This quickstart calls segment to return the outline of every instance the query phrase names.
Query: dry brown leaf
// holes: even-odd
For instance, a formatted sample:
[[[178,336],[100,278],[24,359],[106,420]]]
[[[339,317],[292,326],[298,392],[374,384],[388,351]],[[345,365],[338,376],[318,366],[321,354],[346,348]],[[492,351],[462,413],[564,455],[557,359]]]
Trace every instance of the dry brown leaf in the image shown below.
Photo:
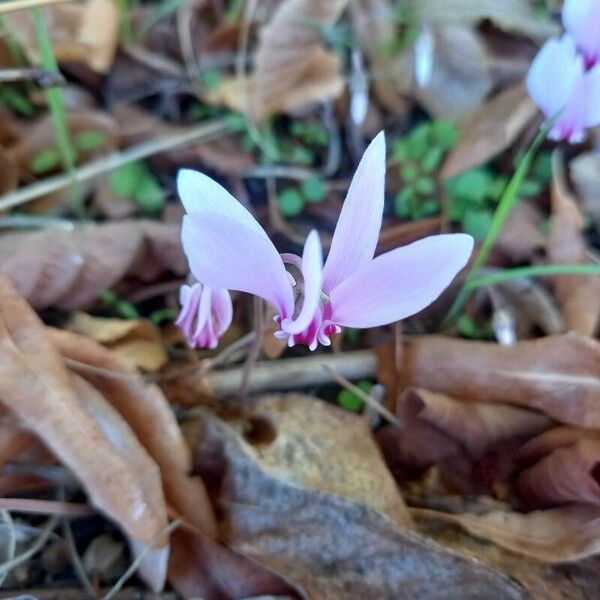
[[[600,506],[600,482],[598,476],[600,461],[600,440],[583,439],[576,441],[573,445],[559,448],[551,452],[544,458],[528,469],[521,473],[517,481],[517,487],[520,494],[527,503],[534,506],[543,507],[567,503],[582,503]]]
[[[210,103],[221,104],[237,112],[247,112],[249,101],[254,119],[261,120],[269,114],[275,112],[293,112],[317,102],[323,102],[337,96],[342,92],[344,85],[343,77],[339,74],[340,66],[340,61],[338,57],[317,48],[302,72],[301,77],[296,83],[294,87],[278,96],[274,96],[268,106],[254,105],[255,99],[261,87],[254,73],[243,81],[235,77],[227,78],[222,81],[219,86],[207,92],[206,97]]]
[[[432,61],[431,78],[425,87],[415,86],[413,93],[418,100],[434,117],[453,118],[463,117],[478,109],[491,89],[492,84],[488,60],[485,48],[478,34],[467,27],[456,25],[450,25],[435,28],[433,33],[435,48]]]
[[[48,335],[64,357],[70,360],[71,367],[102,393],[125,419],[159,467],[163,478],[167,500],[189,523],[212,537],[216,537],[216,526],[210,503],[201,480],[188,475],[191,469],[191,455],[169,404],[157,386],[149,384],[131,370],[128,363],[114,353],[86,337],[67,331],[47,328]]]
[[[422,336],[405,345],[402,358],[401,381],[405,386],[421,387],[466,400],[501,402],[519,405],[537,410],[560,422],[587,427],[600,427],[600,342],[574,334],[567,334],[519,342],[513,346],[508,347],[489,342],[467,341],[436,336]]]
[[[581,200],[581,204],[583,212],[590,216],[597,225],[600,224],[600,155],[595,152],[585,152],[575,157],[570,163],[570,175],[578,195]]]
[[[589,262],[586,243],[582,233],[584,221],[577,205],[577,201],[567,188],[563,166],[559,154],[554,154],[553,159],[552,210],[550,225],[550,232],[547,242],[548,260],[554,264],[585,264]],[[567,328],[583,335],[592,335],[597,331],[600,320],[600,276],[570,275],[568,276],[558,276],[553,279],[555,293],[562,308]]]
[[[118,43],[119,13],[115,0],[87,0],[83,3],[47,7],[43,9],[54,52],[59,62],[83,62],[92,69],[100,73],[106,73],[110,69]],[[12,31],[22,44],[29,59],[34,63],[39,63],[39,51],[37,39],[31,18],[27,11],[19,11],[6,16]]]
[[[558,34],[560,30],[556,23],[546,16],[542,16],[534,10],[529,0],[412,0],[420,16],[435,23],[455,23],[463,25],[477,25],[482,21],[488,19],[500,28],[507,31],[525,35],[538,39],[544,39],[550,36]]]
[[[409,98],[413,81],[410,56],[396,56],[382,49],[382,43],[392,41],[396,35],[393,10],[391,3],[387,0],[358,0],[350,4],[350,13],[357,40],[363,53],[368,57],[374,93],[381,104],[388,110],[402,114],[406,112],[410,106]]]
[[[559,448],[571,446],[580,440],[586,439],[593,440],[600,440],[600,430],[592,429],[587,429],[569,426],[557,426],[537,436],[529,441],[520,448],[517,457],[523,463],[533,464]]]
[[[129,426],[122,417],[93,386],[77,375],[71,373],[71,383],[85,411],[102,431],[118,455],[130,465],[137,478],[137,485],[151,504],[151,510],[158,515],[162,515],[161,530],[168,526],[167,513],[162,487],[160,472],[156,464],[150,457]],[[166,579],[169,549],[164,538],[158,545],[163,547],[153,547],[130,536],[129,541],[135,555],[144,553],[139,569],[142,576],[154,591],[159,591],[163,589]]]
[[[13,233],[0,236],[0,273],[11,281],[18,291],[34,308],[41,309],[52,306],[66,310],[84,308],[92,304],[101,292],[111,288],[124,277],[129,275],[148,281],[169,270],[182,276],[187,269],[180,242],[179,226],[145,221],[127,221],[97,225],[91,224],[79,226],[72,231],[49,230],[41,232]]]
[[[8,150],[4,146],[0,144],[0,193],[4,194],[17,187],[19,178],[18,175],[18,169]]]
[[[254,63],[254,75],[256,86],[251,103],[254,113],[262,117],[278,110],[282,107],[282,98],[288,98],[288,110],[290,102],[300,106],[307,101],[305,97],[302,102],[293,97],[301,89],[305,90],[311,79],[319,79],[323,82],[339,78],[339,63],[333,54],[324,52],[317,28],[331,26],[336,22],[348,4],[348,0],[332,0],[325,2],[318,0],[285,0],[278,7],[269,23],[262,28]],[[336,94],[342,91],[337,84],[327,90]],[[327,80],[317,76],[317,72],[327,75]],[[329,67],[335,63],[336,71],[332,72]]]
[[[181,529],[173,533],[171,540],[172,548],[169,566],[169,579],[174,588],[185,598],[199,597],[205,600],[236,600],[243,598],[307,598],[287,582],[263,566],[203,536]]]
[[[70,330],[84,335],[108,347],[134,367],[149,371],[157,371],[169,361],[158,330],[151,322],[145,319],[128,320],[98,317],[77,311],[71,318],[66,328]]]
[[[39,436],[56,455],[81,481],[94,505],[113,519],[133,538],[149,542],[163,529],[167,515],[140,486],[139,475],[129,461],[120,454],[83,407],[71,384],[70,378],[50,340],[42,323],[8,281],[0,277],[0,331],[2,354],[0,373],[0,397],[3,403],[17,414],[25,425]]]
[[[414,518],[436,520],[459,525],[474,535],[491,541],[507,549],[550,563],[557,563],[575,561],[600,553],[600,510],[595,506],[574,505],[567,507],[534,511],[527,514],[506,511],[494,511],[482,515],[474,514],[452,514],[423,509],[411,509]]]
[[[373,447],[369,430],[361,418],[306,396],[290,395],[261,399],[253,405],[248,418],[255,427],[244,435],[240,420],[229,426],[207,412],[201,412],[204,425],[203,441],[198,453],[199,462],[211,455],[220,457],[220,465],[225,469],[221,487],[220,505],[223,509],[229,546],[286,577],[301,587],[309,597],[342,600],[348,598],[389,598],[405,596],[435,598],[525,598],[522,590],[500,574],[441,549],[374,508],[386,505],[378,495],[388,488],[388,475],[382,465],[376,467],[376,450],[367,450],[374,457],[360,456],[359,447]],[[331,440],[322,438],[324,429]],[[292,425],[291,415],[300,421]]]
[[[472,457],[479,458],[490,448],[500,442],[512,438],[528,438],[543,431],[551,426],[551,420],[540,414],[523,408],[497,403],[463,401],[441,394],[422,389],[412,389],[406,391],[399,400],[396,410],[398,414],[411,422],[418,419],[435,427],[464,446]]]
[[[523,85],[519,83],[495,96],[484,104],[459,126],[459,141],[446,158],[440,174],[442,178],[446,179],[486,162],[510,146],[529,123],[533,120],[537,113],[537,108],[528,95]]]

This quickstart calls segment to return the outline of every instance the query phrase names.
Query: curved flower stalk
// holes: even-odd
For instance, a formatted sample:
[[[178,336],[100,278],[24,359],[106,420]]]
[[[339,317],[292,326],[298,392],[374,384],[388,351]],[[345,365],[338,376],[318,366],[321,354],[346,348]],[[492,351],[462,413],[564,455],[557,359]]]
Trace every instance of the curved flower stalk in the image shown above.
[[[384,201],[385,142],[383,131],[369,145],[353,178],[334,233],[329,254],[324,264],[319,236],[314,230],[308,235],[302,255],[279,254],[261,226],[247,210],[216,182],[201,173],[183,169],[178,175],[178,190],[187,213],[183,220],[182,241],[193,277],[214,289],[238,290],[259,296],[274,306],[278,313],[275,319],[281,329],[275,335],[287,339],[289,345],[302,344],[313,350],[320,344],[328,346],[332,335],[344,327],[367,328],[391,323],[417,313],[436,299],[465,265],[472,251],[473,239],[466,234],[448,234],[429,237],[373,258],[381,226]]]
[[[600,62],[600,0],[565,0],[562,11],[562,19],[565,29],[575,42],[579,50],[584,57],[585,67],[589,69],[593,67]]]

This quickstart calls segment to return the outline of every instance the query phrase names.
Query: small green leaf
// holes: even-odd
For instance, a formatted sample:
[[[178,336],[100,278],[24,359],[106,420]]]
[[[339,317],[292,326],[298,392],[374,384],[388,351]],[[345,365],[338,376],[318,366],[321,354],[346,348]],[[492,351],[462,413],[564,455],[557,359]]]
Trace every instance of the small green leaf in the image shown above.
[[[463,228],[465,232],[470,234],[476,239],[481,240],[485,238],[491,226],[493,219],[493,212],[488,210],[476,209],[472,209],[465,212],[462,221]]]
[[[201,78],[204,85],[208,90],[213,90],[218,87],[221,83],[223,78],[221,72],[216,69],[204,69],[201,74]]]
[[[92,151],[101,147],[106,143],[107,139],[106,133],[98,131],[84,131],[74,136],[73,141],[76,148],[82,151]]]
[[[118,316],[126,320],[135,320],[140,318],[140,314],[136,308],[131,302],[123,300],[118,300],[114,305],[114,309]]]
[[[279,205],[282,214],[288,217],[292,217],[297,216],[301,213],[304,206],[304,200],[299,191],[293,188],[287,188],[280,192],[278,197]]]
[[[237,132],[245,132],[247,129],[247,124],[246,119],[243,114],[235,113],[230,113],[224,116],[224,120],[227,125],[232,131]]]
[[[457,127],[453,122],[446,120],[438,120],[433,122],[431,128],[432,135],[435,141],[443,151],[449,151],[456,143],[458,135]]]
[[[111,173],[109,177],[109,181],[112,189],[119,196],[126,198],[133,198],[138,185],[144,174],[144,165],[139,161],[128,163],[123,165]]]
[[[408,218],[411,214],[411,205],[415,197],[414,191],[411,186],[407,186],[397,193],[394,199],[394,211],[397,216],[403,218]]]
[[[431,178],[427,177],[421,177],[415,181],[413,185],[415,190],[419,193],[423,195],[431,195],[435,193],[436,189],[435,182]]]
[[[419,175],[419,171],[416,166],[411,164],[407,164],[400,169],[400,173],[405,182],[411,183],[416,180]]]
[[[175,320],[178,314],[176,310],[167,308],[164,308],[153,311],[148,317],[151,322],[158,326],[167,321],[171,321]]]
[[[532,197],[537,195],[541,193],[542,189],[542,183],[531,179],[526,179],[522,184],[519,192],[522,197]]]
[[[484,169],[474,169],[458,175],[447,182],[447,189],[450,196],[463,198],[467,201],[477,205],[483,205],[486,199],[489,195],[490,188],[493,184],[494,180],[490,172]]]
[[[308,202],[315,203],[321,202],[325,198],[327,189],[326,190],[326,185],[322,178],[314,177],[303,181],[301,187],[303,195]]]
[[[352,391],[343,388],[339,393],[337,399],[338,404],[347,411],[357,413],[362,411],[364,407],[364,401]],[[373,387],[373,383],[363,379],[356,384],[357,387],[367,394],[369,394]]]
[[[39,152],[34,156],[29,165],[30,169],[34,174],[39,175],[47,173],[59,167],[61,163],[60,155],[57,149],[53,148],[51,149],[46,149]]]
[[[143,212],[149,214],[154,214],[161,211],[164,207],[165,203],[165,195],[159,183],[151,173],[147,172],[141,178],[137,187],[133,198]]]
[[[444,152],[441,147],[435,146],[428,150],[423,159],[421,163],[421,167],[422,171],[429,174],[434,172],[439,166],[444,156]]]
[[[362,333],[361,329],[349,328],[343,328],[344,334],[349,343],[356,344],[360,341]]]

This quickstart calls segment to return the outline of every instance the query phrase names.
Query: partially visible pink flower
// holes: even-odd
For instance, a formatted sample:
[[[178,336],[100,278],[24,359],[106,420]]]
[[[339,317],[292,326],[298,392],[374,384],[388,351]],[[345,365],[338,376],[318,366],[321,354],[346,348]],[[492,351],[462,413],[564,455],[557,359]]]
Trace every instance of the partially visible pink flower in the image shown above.
[[[550,139],[558,140],[567,140],[573,143],[581,142],[584,138],[586,129],[600,124],[600,64],[588,70],[585,69],[583,56],[579,54],[572,38],[565,34],[560,38],[555,38],[546,42],[532,63],[526,81],[528,92],[547,118],[552,117],[560,113],[549,134]]]
[[[565,0],[562,11],[562,19],[565,29],[574,40],[577,46],[584,58],[586,68],[590,68],[600,62],[600,0]]]
[[[314,350],[318,344],[329,345],[331,335],[340,331],[341,326],[367,328],[391,323],[417,313],[436,299],[465,265],[472,251],[473,239],[466,234],[448,234],[429,237],[373,258],[381,226],[384,200],[385,142],[383,132],[369,145],[353,178],[334,233],[329,254],[324,265],[319,237],[315,230],[307,237],[302,256],[279,254],[266,233],[252,215],[222,187],[203,174],[187,170],[181,171],[178,177],[178,189],[187,213],[183,220],[182,241],[193,276],[211,287],[242,291],[262,297],[275,307],[278,313],[275,319],[281,330],[275,335],[288,339],[288,345],[303,344]]]
[[[181,311],[176,323],[181,328],[191,347],[198,348],[215,348],[218,344],[219,339],[232,323],[232,304],[229,292],[224,289],[213,289],[200,283],[195,283],[191,285],[183,285],[180,289],[180,297]]]

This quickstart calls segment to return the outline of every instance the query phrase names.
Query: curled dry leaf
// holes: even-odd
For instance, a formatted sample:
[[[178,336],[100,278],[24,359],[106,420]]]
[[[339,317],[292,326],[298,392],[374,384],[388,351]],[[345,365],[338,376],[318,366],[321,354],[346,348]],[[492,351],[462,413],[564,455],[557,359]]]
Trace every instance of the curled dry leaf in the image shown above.
[[[148,497],[144,487],[140,487],[139,474],[132,465],[115,447],[85,409],[73,388],[68,374],[43,325],[36,315],[6,279],[0,277],[0,329],[2,356],[0,372],[0,398],[3,404],[16,413],[27,427],[37,434],[55,454],[81,481],[94,505],[113,519],[133,538],[148,542],[158,535],[166,521],[166,512],[155,499]]]
[[[434,49],[432,58],[431,75],[428,83],[423,87],[415,85],[414,93],[419,102],[435,117],[454,118],[464,117],[477,109],[491,90],[492,84],[489,65],[485,48],[478,34],[467,27],[456,25],[433,28]]]
[[[37,310],[52,306],[66,310],[83,308],[92,304],[101,292],[112,287],[123,278],[129,275],[148,281],[168,270],[183,276],[187,269],[180,242],[179,226],[142,221],[127,221],[97,225],[89,224],[75,227],[72,231],[49,230],[41,232],[13,233],[0,236],[0,273],[10,280],[24,298]]]
[[[582,209],[585,214],[590,216],[596,225],[600,225],[600,202],[597,201],[600,196],[600,155],[595,152],[585,152],[575,157],[570,163],[570,175],[578,195],[581,200]]]
[[[547,242],[548,260],[555,264],[584,264],[588,263],[586,242],[582,234],[584,220],[578,208],[576,200],[568,190],[563,166],[559,154],[555,153],[553,157],[552,212],[550,223],[550,232]],[[558,276],[553,279],[555,293],[562,308],[567,328],[583,335],[592,335],[597,331],[600,320],[600,276],[568,275],[570,276]]]
[[[134,367],[149,371],[157,371],[169,361],[158,330],[150,321],[144,319],[130,320],[97,317],[77,311],[72,317],[67,325],[68,330],[85,335],[98,342],[107,346]]]
[[[554,450],[533,466],[521,473],[516,484],[520,494],[529,504],[542,507],[567,503],[582,503],[600,506],[600,440],[586,439],[580,439],[570,446],[562,447]]]
[[[82,406],[92,420],[101,430],[116,452],[131,468],[137,479],[137,487],[143,491],[144,496],[151,505],[151,510],[158,515],[163,515],[159,531],[167,527],[168,522],[159,469],[123,418],[94,387],[77,375],[71,373],[71,382]],[[169,550],[165,539],[155,541],[159,547],[152,547],[146,543],[130,537],[130,544],[135,555],[144,554],[139,569],[142,576],[154,591],[161,591],[165,584]]]
[[[523,463],[533,464],[548,455],[555,450],[559,448],[571,446],[580,440],[600,440],[600,430],[592,429],[587,429],[569,426],[557,426],[535,437],[522,446],[519,450],[517,458]]]
[[[441,394],[422,389],[412,389],[406,391],[400,398],[396,409],[399,415],[412,420],[418,419],[440,430],[463,446],[473,458],[478,458],[493,446],[504,440],[512,438],[528,438],[543,431],[551,426],[551,420],[543,415],[523,408],[498,403],[463,401]]]
[[[466,341],[438,336],[422,336],[406,344],[403,351],[400,380],[404,386],[422,387],[461,399],[510,403],[538,410],[559,421],[584,427],[600,427],[600,344],[596,341],[573,333],[520,342],[509,347],[487,342]]]
[[[452,514],[423,509],[412,509],[411,514],[418,519],[430,519],[459,525],[474,535],[491,541],[509,550],[551,563],[557,563],[575,561],[600,553],[600,511],[596,506],[574,505],[565,507],[535,511],[525,514],[508,511],[494,511],[482,515],[474,514]]]
[[[490,20],[501,29],[539,39],[543,39],[559,33],[559,26],[547,16],[542,16],[536,12],[528,0],[414,0],[414,4],[420,16],[435,23],[457,23],[463,25],[477,25],[484,20]]]
[[[256,86],[251,104],[256,115],[267,115],[280,109],[281,98],[286,97],[292,98],[291,94],[303,88],[300,82],[309,82],[315,71],[319,64],[333,63],[333,55],[324,53],[319,33],[319,28],[333,26],[338,19],[348,3],[348,0],[333,0],[326,2],[315,0],[285,0],[278,7],[269,23],[261,29],[258,47],[256,51],[254,75]],[[326,71],[330,79],[340,80],[339,71],[334,72]],[[336,85],[329,87],[328,91],[341,92],[341,88]],[[313,73],[311,77],[306,76],[309,72]]]
[[[503,91],[485,103],[474,113],[462,122],[459,129],[459,142],[447,156],[440,174],[443,179],[450,178],[462,172],[484,163],[509,147],[537,114],[537,107],[530,99],[523,84],[520,83]]]
[[[522,590],[500,574],[442,549],[417,535],[391,515],[380,497],[381,491],[389,488],[387,474],[369,437],[370,432],[363,420],[310,397],[291,395],[261,399],[254,405],[248,418],[257,427],[243,435],[239,422],[229,425],[206,412],[201,412],[204,425],[203,442],[198,454],[199,460],[216,452],[225,470],[221,486],[220,504],[223,509],[230,547],[280,573],[302,588],[309,597],[341,600],[347,598],[392,598],[410,591],[411,597],[444,598],[524,598]],[[323,439],[324,421],[338,426],[325,428],[331,440]],[[369,455],[360,456],[359,447],[367,448]],[[345,464],[348,459],[355,470]]]
[[[105,74],[110,69],[118,42],[119,15],[116,0],[87,0],[82,3],[53,6],[43,9],[54,52],[59,62],[82,62],[95,71]],[[26,10],[7,14],[7,20],[13,33],[19,39],[30,61],[39,64],[39,51],[37,39],[30,15]]]

